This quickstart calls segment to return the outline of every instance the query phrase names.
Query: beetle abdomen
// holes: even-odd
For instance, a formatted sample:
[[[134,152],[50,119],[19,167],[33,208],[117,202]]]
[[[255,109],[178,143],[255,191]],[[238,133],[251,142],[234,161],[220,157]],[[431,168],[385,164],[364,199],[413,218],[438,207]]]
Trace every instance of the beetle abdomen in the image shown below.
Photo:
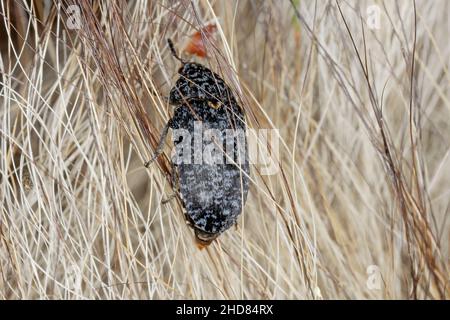
[[[226,164],[222,165],[201,165],[191,164],[189,165],[179,165],[178,170],[181,196],[187,213],[194,227],[208,233],[221,233],[233,225],[236,221],[240,213],[249,188],[241,188],[240,181],[240,170],[231,165]],[[243,177],[244,180],[248,179]]]

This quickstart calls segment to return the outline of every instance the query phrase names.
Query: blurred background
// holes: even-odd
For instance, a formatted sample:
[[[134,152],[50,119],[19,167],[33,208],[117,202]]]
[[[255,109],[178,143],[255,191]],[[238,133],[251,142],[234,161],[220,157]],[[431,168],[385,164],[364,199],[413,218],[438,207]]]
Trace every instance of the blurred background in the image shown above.
[[[8,299],[449,299],[450,193],[450,4],[447,0],[355,1],[219,1],[59,1],[1,0],[0,11],[0,298]],[[165,100],[177,77],[179,62],[171,56],[166,39],[171,38],[183,58],[204,64],[222,76],[231,87],[246,112],[248,129],[270,129],[271,137],[257,141],[270,155],[276,169],[266,173],[260,165],[252,166],[252,181],[247,202],[237,225],[204,250],[196,248],[193,231],[186,225],[180,199],[161,204],[170,192],[170,142],[165,146],[164,155],[147,170],[142,164],[152,156],[161,130],[174,111]]]

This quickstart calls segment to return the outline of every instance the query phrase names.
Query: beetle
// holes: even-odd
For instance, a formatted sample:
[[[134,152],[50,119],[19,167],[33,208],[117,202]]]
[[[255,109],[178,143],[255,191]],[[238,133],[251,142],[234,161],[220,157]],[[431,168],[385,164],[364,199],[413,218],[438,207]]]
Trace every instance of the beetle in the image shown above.
[[[179,77],[169,94],[168,102],[175,107],[174,114],[163,129],[153,157],[145,164],[146,168],[161,154],[169,129],[173,131],[174,154],[172,158],[172,185],[180,196],[188,224],[194,229],[196,240],[200,247],[207,246],[221,234],[236,223],[246,201],[249,188],[250,173],[246,135],[245,114],[243,108],[239,105],[230,88],[221,77],[202,64],[184,61],[177,54],[172,41],[168,38],[168,44],[172,54],[182,65],[178,71]],[[186,148],[190,151],[186,154]]]

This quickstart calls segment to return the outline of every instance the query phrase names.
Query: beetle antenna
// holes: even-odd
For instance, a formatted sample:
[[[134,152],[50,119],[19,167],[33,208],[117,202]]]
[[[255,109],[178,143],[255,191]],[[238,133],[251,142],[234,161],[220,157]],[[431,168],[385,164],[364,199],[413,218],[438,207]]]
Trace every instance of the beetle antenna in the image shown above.
[[[186,64],[186,62],[178,56],[177,52],[176,51],[173,43],[171,39],[169,38],[168,37],[167,41],[171,52],[173,56],[183,64]]]

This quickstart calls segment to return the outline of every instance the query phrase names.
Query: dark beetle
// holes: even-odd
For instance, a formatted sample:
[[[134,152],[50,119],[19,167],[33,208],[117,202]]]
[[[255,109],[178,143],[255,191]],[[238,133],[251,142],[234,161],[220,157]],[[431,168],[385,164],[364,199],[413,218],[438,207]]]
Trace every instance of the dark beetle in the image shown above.
[[[175,147],[175,154],[172,158],[172,177],[174,188],[178,177],[178,189],[185,211],[186,219],[195,231],[197,241],[202,245],[208,245],[222,233],[235,224],[246,200],[249,187],[249,176],[250,172],[247,150],[246,129],[243,110],[238,104],[231,90],[219,76],[203,65],[196,63],[186,62],[178,57],[171,41],[167,41],[174,57],[182,63],[182,67],[178,71],[180,76],[170,93],[168,102],[176,107],[174,115],[165,126],[155,153],[151,160],[145,164],[146,167],[161,154],[169,128],[173,130],[173,139]],[[201,131],[197,130],[200,126]]]

